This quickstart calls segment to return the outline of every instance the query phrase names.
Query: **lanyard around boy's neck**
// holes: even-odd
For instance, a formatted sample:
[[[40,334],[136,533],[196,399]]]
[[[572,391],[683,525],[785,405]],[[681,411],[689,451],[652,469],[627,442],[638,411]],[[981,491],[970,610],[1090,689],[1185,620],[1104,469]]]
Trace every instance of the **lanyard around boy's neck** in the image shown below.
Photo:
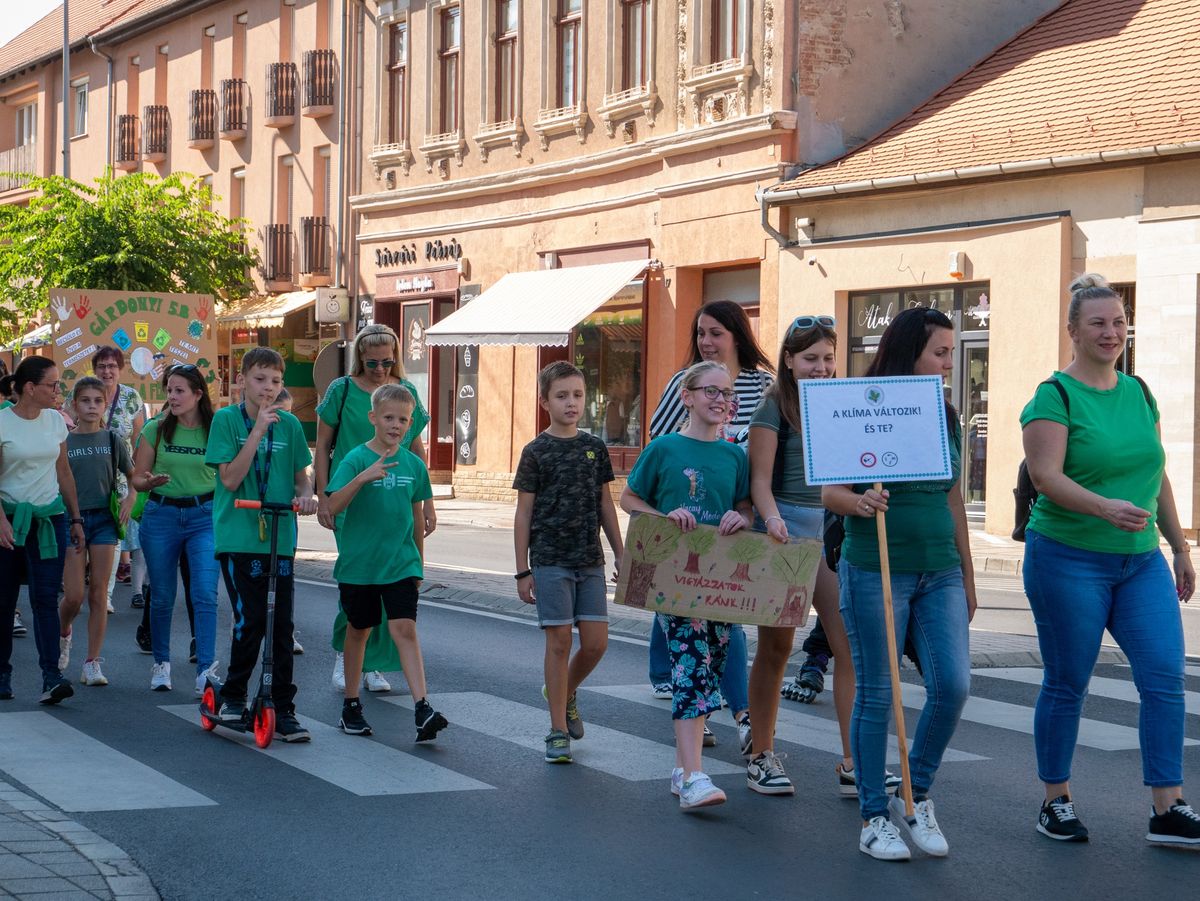
[[[265,502],[272,460],[274,422],[268,428],[266,439],[267,445],[267,452],[265,461],[260,469],[259,454],[256,445],[253,458],[254,471],[257,483],[260,503]],[[252,431],[254,423],[247,413],[245,401],[239,405],[243,420],[248,433],[248,441]]]

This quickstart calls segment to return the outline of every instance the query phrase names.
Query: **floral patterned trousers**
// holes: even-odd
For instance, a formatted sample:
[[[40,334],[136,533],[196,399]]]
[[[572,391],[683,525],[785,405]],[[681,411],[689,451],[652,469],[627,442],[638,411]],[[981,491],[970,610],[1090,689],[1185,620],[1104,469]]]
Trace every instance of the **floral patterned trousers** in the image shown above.
[[[705,716],[719,709],[722,702],[719,686],[725,666],[731,631],[731,624],[659,613],[658,621],[667,639],[673,697],[672,706],[672,719],[689,719]]]

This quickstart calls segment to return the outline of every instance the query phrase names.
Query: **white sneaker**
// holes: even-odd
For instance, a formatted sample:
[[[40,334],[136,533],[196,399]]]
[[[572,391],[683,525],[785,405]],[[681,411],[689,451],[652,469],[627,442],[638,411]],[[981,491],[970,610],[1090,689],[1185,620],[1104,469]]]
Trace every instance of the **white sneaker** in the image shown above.
[[[293,633],[293,655],[301,655],[304,653],[304,649],[298,638],[298,631],[294,630]]]
[[[217,671],[218,661],[214,660],[210,666],[197,675],[194,692],[196,697],[202,697],[208,677],[217,678]]]
[[[678,767],[673,769],[671,777],[671,793],[677,797],[680,795],[684,779],[684,772],[682,768]]]
[[[344,657],[342,653],[336,653],[335,662],[332,679],[332,683],[334,688],[339,691],[345,691]]]
[[[104,686],[108,684],[107,678],[103,675],[100,665],[102,658],[98,658],[94,660],[85,661],[82,667],[81,683],[87,686]]]
[[[153,663],[150,687],[154,691],[167,691],[172,689],[170,673],[170,662]]]
[[[391,686],[381,673],[377,671],[372,671],[363,675],[363,687],[370,692],[387,692],[391,691]]]
[[[70,634],[64,637],[60,636],[59,641],[60,654],[58,660],[58,668],[61,672],[66,670],[69,667],[70,653],[72,646],[72,637]]]
[[[697,771],[692,773],[682,784],[679,795],[680,810],[690,810],[702,807],[720,805],[726,801],[726,796],[723,791],[713,784],[709,776],[702,772]]]
[[[948,855],[948,844],[936,821],[933,802],[929,799],[914,804],[914,816],[910,818],[905,816],[905,807],[903,798],[893,796],[889,801],[889,811],[898,823],[902,825],[918,848],[930,856],[941,857]]]
[[[113,614],[116,612],[110,597],[107,601],[107,614]]]
[[[753,746],[752,729],[748,712],[742,719],[737,722],[737,729],[740,751],[744,759],[749,760],[755,757],[753,750]]]
[[[911,852],[891,822],[884,816],[876,816],[862,829],[859,846],[860,851],[876,859],[894,861],[911,859]]]

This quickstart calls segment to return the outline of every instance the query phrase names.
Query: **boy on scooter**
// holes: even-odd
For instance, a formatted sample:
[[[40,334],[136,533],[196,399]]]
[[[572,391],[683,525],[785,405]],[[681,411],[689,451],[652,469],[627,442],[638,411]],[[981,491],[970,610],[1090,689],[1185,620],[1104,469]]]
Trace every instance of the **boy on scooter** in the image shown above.
[[[248,681],[257,661],[265,631],[270,566],[270,526],[266,516],[234,507],[235,498],[296,505],[302,515],[316,514],[317,506],[308,472],[312,459],[300,421],[276,403],[283,386],[284,360],[275,350],[259,346],[244,354],[239,377],[243,402],[218,411],[213,418],[205,462],[218,470],[213,519],[217,557],[234,613],[233,632],[228,677],[221,688],[220,722],[236,722],[244,718]],[[275,737],[286,742],[306,742],[312,738],[295,716],[293,673],[293,562],[296,532],[293,515],[279,525],[273,648],[274,668],[271,691],[276,710]]]

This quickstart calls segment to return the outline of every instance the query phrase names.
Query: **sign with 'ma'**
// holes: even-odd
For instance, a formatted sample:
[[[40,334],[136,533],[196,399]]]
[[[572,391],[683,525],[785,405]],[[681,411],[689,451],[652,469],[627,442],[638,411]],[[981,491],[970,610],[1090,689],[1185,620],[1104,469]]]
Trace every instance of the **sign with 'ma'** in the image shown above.
[[[949,480],[952,475],[942,378],[935,376],[803,380],[799,382],[806,478],[810,485]]]

